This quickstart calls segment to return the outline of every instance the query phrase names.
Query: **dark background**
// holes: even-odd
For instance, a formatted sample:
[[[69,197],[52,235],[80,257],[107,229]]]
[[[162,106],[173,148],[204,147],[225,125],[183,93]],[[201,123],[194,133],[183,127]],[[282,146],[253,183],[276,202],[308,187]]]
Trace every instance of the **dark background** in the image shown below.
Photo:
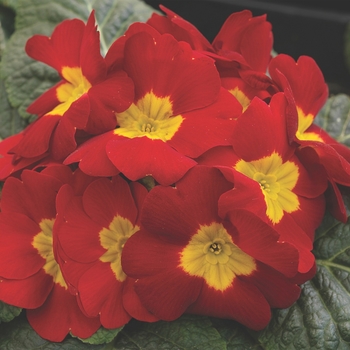
[[[158,9],[158,5],[162,4],[192,23],[211,41],[219,30],[224,21],[231,13],[247,9],[251,10],[254,16],[267,14],[267,20],[272,24],[274,39],[274,50],[278,53],[287,53],[295,59],[304,54],[313,57],[321,69],[330,88],[330,93],[337,93],[344,92],[350,95],[350,75],[344,54],[345,46],[345,35],[350,19],[350,0],[330,0],[326,1],[318,0],[207,0],[144,0],[150,5]]]

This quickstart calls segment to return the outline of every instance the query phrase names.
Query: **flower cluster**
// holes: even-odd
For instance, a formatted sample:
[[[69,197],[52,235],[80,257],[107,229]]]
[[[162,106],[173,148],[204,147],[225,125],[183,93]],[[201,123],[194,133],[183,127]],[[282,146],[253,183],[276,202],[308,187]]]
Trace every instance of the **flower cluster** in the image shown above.
[[[312,251],[314,234],[328,208],[337,219],[346,221],[346,212],[340,189],[350,185],[350,151],[312,122],[328,97],[328,89],[320,70],[312,58],[303,55],[297,61],[285,54],[271,55],[273,42],[271,27],[265,16],[253,17],[249,10],[231,14],[211,44],[192,24],[162,6],[165,15],[154,14],[146,23],[135,23],[113,43],[104,57],[100,54],[100,42],[93,11],[86,24],[78,19],[62,21],[49,37],[36,35],[28,40],[25,50],[29,56],[56,69],[61,80],[31,104],[27,110],[39,117],[24,130],[0,143],[0,180],[4,182],[1,201],[0,224],[0,300],[25,309],[30,324],[43,337],[52,341],[62,341],[69,332],[81,338],[88,338],[101,326],[111,329],[123,326],[132,318],[146,322],[171,321],[186,313],[233,319],[257,331],[269,323],[272,308],[287,308],[299,298],[301,284],[313,277],[317,268]]]

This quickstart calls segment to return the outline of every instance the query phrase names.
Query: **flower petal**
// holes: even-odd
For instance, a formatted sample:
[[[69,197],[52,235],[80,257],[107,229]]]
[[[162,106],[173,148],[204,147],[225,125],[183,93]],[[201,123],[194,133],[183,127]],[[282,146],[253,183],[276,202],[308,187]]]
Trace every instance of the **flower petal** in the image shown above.
[[[56,284],[46,301],[41,307],[33,310],[27,310],[27,318],[30,324],[37,333],[42,337],[51,341],[60,342],[64,339],[69,332],[78,337],[83,338],[87,338],[97,331],[100,326],[99,318],[86,318],[79,308],[75,297],[62,287]]]

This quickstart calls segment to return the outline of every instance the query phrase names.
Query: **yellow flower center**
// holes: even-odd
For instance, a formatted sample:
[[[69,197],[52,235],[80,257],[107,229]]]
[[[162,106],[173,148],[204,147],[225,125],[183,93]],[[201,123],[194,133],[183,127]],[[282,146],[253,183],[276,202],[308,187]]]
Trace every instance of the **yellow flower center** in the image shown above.
[[[178,130],[184,118],[180,115],[173,117],[172,104],[169,97],[158,97],[152,92],[148,93],[135,104],[133,103],[125,112],[116,114],[118,126],[120,127],[115,130],[115,134],[123,136],[128,138],[143,137],[145,136],[153,140],[161,140],[164,142],[169,141],[175,134]]]
[[[100,257],[100,261],[110,263],[110,266],[115,276],[118,281],[122,282],[126,279],[126,275],[122,269],[121,260],[121,255],[124,245],[129,237],[131,236],[140,229],[139,226],[135,226],[127,219],[120,216],[115,216],[110,224],[108,228],[104,228],[99,232],[100,242],[101,246],[106,249],[106,252]]]
[[[91,88],[91,84],[83,75],[80,67],[63,67],[61,74],[67,82],[59,86],[56,91],[56,95],[60,103],[51,111],[46,115],[58,115],[62,116],[70,107],[72,103],[78,99],[84,94]]]
[[[45,272],[53,277],[53,281],[61,286],[67,290],[67,286],[62,274],[60,267],[56,261],[54,256],[53,249],[53,243],[52,232],[54,221],[54,219],[43,219],[39,224],[41,231],[33,238],[32,245],[37,249],[40,256],[46,260],[43,268]]]
[[[222,224],[215,222],[209,225],[205,225],[201,226],[181,253],[180,262],[180,267],[189,275],[203,278],[208,285],[216,290],[223,291],[232,285],[234,279],[240,275],[250,275],[256,268],[255,260],[250,256],[242,251],[238,246],[234,244],[232,239]]]
[[[299,209],[299,201],[297,195],[292,191],[297,183],[299,176],[298,166],[294,162],[288,161],[283,163],[281,158],[277,153],[273,152],[271,155],[252,162],[246,162],[243,160],[238,161],[234,167],[236,170],[259,183],[266,203],[266,214],[271,221],[275,224],[281,221],[284,214],[284,212],[291,213]]]
[[[243,112],[246,110],[249,105],[251,101],[238,87],[234,87],[236,88],[229,90],[229,91],[238,101],[242,106],[243,108]]]
[[[312,114],[305,115],[305,113],[300,109],[302,108],[297,107],[298,119],[298,129],[296,133],[296,137],[300,140],[304,140],[315,141],[324,142],[320,135],[316,133],[312,132],[306,132],[307,129],[312,125],[314,118]]]

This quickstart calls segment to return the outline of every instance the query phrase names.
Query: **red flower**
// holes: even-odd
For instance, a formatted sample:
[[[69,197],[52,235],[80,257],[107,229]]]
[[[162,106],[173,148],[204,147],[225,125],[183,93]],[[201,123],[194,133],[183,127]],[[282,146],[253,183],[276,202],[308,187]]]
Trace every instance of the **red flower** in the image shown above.
[[[314,262],[311,252],[314,232],[320,223],[324,213],[324,201],[323,194],[327,186],[326,177],[320,166],[316,164],[311,166],[302,164],[295,154],[296,146],[290,145],[288,141],[285,115],[288,106],[283,93],[274,95],[269,105],[255,97],[243,115],[237,119],[234,131],[234,137],[233,148],[218,148],[208,152],[199,159],[199,163],[230,167],[224,173],[235,185],[234,189],[223,195],[220,201],[220,210],[223,215],[234,209],[243,208],[253,212],[266,222],[273,226],[280,234],[280,240],[289,242],[296,246],[300,254],[300,262],[299,271],[304,273],[310,270]]]
[[[100,315],[101,324],[107,328],[117,328],[126,324],[132,317],[143,320],[150,321],[158,320],[153,316],[149,314],[141,304],[133,289],[134,280],[126,276],[121,265],[121,255],[125,242],[136,232],[140,229],[138,221],[138,212],[148,191],[143,186],[137,183],[128,184],[120,176],[111,179],[100,179],[95,181],[84,191],[83,196],[74,196],[69,189],[61,190],[58,197],[57,235],[62,248],[67,255],[66,261],[63,267],[63,273],[76,289],[81,307],[88,316],[93,317]]]
[[[247,10],[231,14],[224,23],[211,45],[205,38],[196,27],[165,7],[159,6],[166,13],[166,17],[155,14],[146,22],[163,34],[168,32],[178,40],[188,42],[192,48],[215,59],[217,68],[222,80],[223,86],[229,90],[238,100],[245,109],[255,95],[263,98],[270,97],[271,93],[267,91],[272,85],[271,79],[266,74],[267,68],[271,58],[271,54],[273,39],[270,23],[266,21],[266,15],[253,17],[251,11]]]
[[[86,25],[80,20],[76,19],[63,21],[55,29],[51,37],[36,35],[29,39],[26,46],[27,55],[49,65],[58,71],[62,80],[42,95],[27,108],[29,113],[38,114],[39,118],[24,131],[24,138],[13,150],[17,155],[28,158],[39,156],[48,151],[57,159],[63,159],[76,148],[75,131],[79,128],[95,135],[115,128],[115,112],[121,112],[129,107],[133,99],[133,83],[123,71],[114,71],[112,75],[107,75],[107,65],[100,53],[100,47],[99,34],[96,30],[93,11]]]
[[[222,220],[217,213],[217,205],[220,195],[233,187],[224,178],[217,169],[197,166],[192,169],[176,184],[176,188],[156,186],[145,199],[141,220],[143,227],[126,242],[122,255],[122,266],[127,274],[136,279],[135,289],[142,302],[151,313],[164,320],[174,320],[184,312],[232,319],[236,320],[253,329],[263,329],[270,320],[270,307],[288,307],[299,297],[299,287],[289,281],[297,272],[298,254],[295,248],[288,243],[278,241],[279,235],[269,226],[249,212],[244,210],[233,211],[226,220]]]
[[[224,23],[211,45],[198,30],[195,26],[185,20],[175,13],[163,6],[159,7],[168,15],[165,17],[154,13],[147,23],[156,29],[161,33],[171,33],[178,41],[185,41],[189,43],[193,49],[204,53],[216,59],[219,66],[219,71],[226,66],[232,68],[238,64],[255,71],[265,73],[270,60],[273,41],[270,23],[266,21],[266,15],[253,17],[251,11],[247,10],[231,14]]]
[[[309,162],[317,162],[325,168],[331,187],[331,197],[335,198],[330,209],[335,217],[344,222],[347,220],[347,216],[345,207],[337,185],[350,186],[350,150],[329,136],[327,132],[313,123],[316,116],[326,101],[328,96],[328,87],[324,80],[323,75],[321,71],[314,60],[307,56],[301,56],[296,63],[291,57],[284,55],[279,55],[270,62],[269,71],[271,76],[281,90],[290,90],[294,99],[296,108],[296,112],[291,114],[288,123],[290,137],[300,145],[301,153],[306,153]]]
[[[62,341],[69,332],[77,336],[84,338],[91,336],[100,326],[99,318],[87,318],[80,310],[75,296],[70,293],[66,282],[62,274],[58,259],[60,248],[56,240],[53,229],[56,215],[55,201],[57,192],[65,181],[73,184],[80,175],[73,176],[69,168],[62,166],[48,168],[41,173],[25,170],[22,174],[21,180],[14,178],[7,179],[3,188],[1,204],[0,225],[0,300],[12,305],[28,309],[27,314],[28,321],[39,335],[52,341]],[[87,176],[83,174],[85,185],[88,180]]]
[[[153,37],[147,30],[132,35],[126,40],[124,56],[124,69],[133,80],[135,85],[135,101],[125,112],[116,114],[118,126],[114,131],[95,137],[84,144],[74,153],[66,159],[65,163],[81,162],[83,171],[92,175],[115,175],[116,170],[111,169],[111,163],[128,178],[134,181],[151,174],[159,183],[166,185],[173,183],[183,176],[196,163],[193,159],[212,147],[230,144],[232,132],[232,119],[239,115],[241,108],[235,99],[221,87],[220,80],[213,61],[206,57],[194,53],[186,43],[177,41],[169,35],[158,35],[152,27]],[[100,167],[96,170],[95,161],[100,163]]]

